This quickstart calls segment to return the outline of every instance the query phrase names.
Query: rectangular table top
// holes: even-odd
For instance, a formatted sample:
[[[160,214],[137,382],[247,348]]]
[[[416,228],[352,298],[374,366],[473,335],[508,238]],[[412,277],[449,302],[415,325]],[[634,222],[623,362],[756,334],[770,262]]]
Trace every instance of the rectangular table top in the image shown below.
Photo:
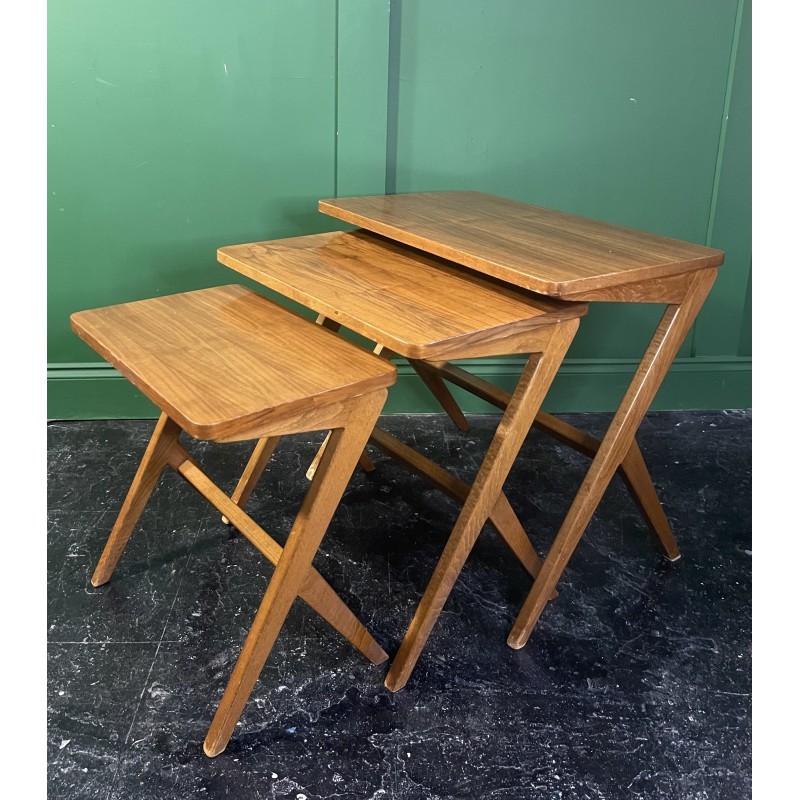
[[[479,275],[462,267],[366,231],[335,232],[222,247],[216,252],[219,262],[382,345],[408,358],[445,358],[454,353],[488,341],[496,341],[557,321],[585,315],[586,305],[549,299]]]
[[[223,439],[259,422],[276,421],[312,407],[319,407],[394,384],[396,371],[391,365],[243,286],[232,285],[152,298],[77,312],[70,317],[73,330],[193,437],[201,439]]]
[[[707,247],[478,192],[456,191],[327,199],[319,201],[319,210],[325,214],[383,235],[526,289],[551,296],[567,298],[583,292],[648,281],[720,265],[725,257],[722,251]]]

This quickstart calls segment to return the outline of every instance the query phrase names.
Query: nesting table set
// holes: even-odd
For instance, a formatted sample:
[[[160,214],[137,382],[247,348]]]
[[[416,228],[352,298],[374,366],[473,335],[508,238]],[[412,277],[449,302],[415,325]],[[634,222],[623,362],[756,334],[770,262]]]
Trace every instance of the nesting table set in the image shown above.
[[[713,284],[724,255],[718,250],[476,192],[441,192],[320,200],[319,210],[358,229],[221,247],[217,253],[220,263],[317,313],[317,325],[298,317],[269,339],[264,329],[289,312],[264,309],[229,286],[230,298],[196,295],[206,315],[195,336],[158,329],[144,367],[132,369],[130,350],[121,354],[76,314],[72,327],[162,408],[162,440],[155,435],[148,450],[155,460],[138,496],[132,486],[125,508],[134,508],[115,544],[113,531],[93,583],[107,581],[163,465],[171,465],[210,500],[277,568],[205,742],[208,756],[223,750],[295,597],[301,596],[375,663],[389,658],[310,564],[353,468],[374,466],[363,448],[367,442],[401,461],[463,505],[384,683],[393,692],[405,686],[441,611],[484,525],[489,522],[532,578],[532,587],[507,638],[510,647],[523,648],[615,473],[620,474],[667,558],[677,560],[680,553],[634,436]],[[602,441],[542,411],[540,407],[584,317],[593,302],[665,304],[666,308]],[[394,357],[405,358],[456,425],[466,431],[467,423],[447,384],[454,384],[504,411],[472,484],[466,483],[375,425],[385,395],[394,380]],[[590,465],[546,556],[541,561],[503,491],[504,482],[532,425],[591,457]],[[310,491],[283,551],[243,510],[281,435],[305,430],[331,430],[309,471]],[[228,366],[210,361],[181,382],[204,395],[205,406],[186,412],[190,399],[175,400],[169,372],[179,359],[172,347],[166,355],[155,343],[180,334],[196,348],[201,329],[218,327],[221,346],[229,350],[240,339],[248,353],[237,369],[251,369],[251,377],[208,378]],[[232,496],[224,497],[176,442],[179,431],[216,441],[257,440],[253,453]],[[507,392],[455,365],[454,360],[525,354],[527,360],[513,392]],[[281,374],[283,394],[258,402],[258,381]],[[375,343],[371,354],[336,335],[344,327]],[[227,300],[253,303],[253,315],[227,313]],[[259,348],[272,348],[270,374],[258,373]],[[253,396],[241,409],[233,395],[240,382]],[[197,422],[209,405],[216,407],[212,422]],[[127,319],[106,336],[118,342]],[[309,523],[322,496],[327,497],[318,520]],[[187,306],[185,320],[196,315]]]

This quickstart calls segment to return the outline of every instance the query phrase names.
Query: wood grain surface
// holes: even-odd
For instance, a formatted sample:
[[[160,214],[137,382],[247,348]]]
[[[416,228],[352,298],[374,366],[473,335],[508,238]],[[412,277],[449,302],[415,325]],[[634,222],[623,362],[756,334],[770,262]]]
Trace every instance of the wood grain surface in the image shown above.
[[[242,286],[230,285],[78,312],[71,316],[72,329],[192,436],[199,439],[231,440],[240,432],[245,439],[255,424],[277,421],[395,383],[395,366]]]
[[[568,297],[580,293],[685,273],[721,264],[725,255],[720,250],[478,192],[459,191],[326,199],[318,201],[319,210],[328,215],[450,260],[524,288],[554,297]]]
[[[221,247],[217,253],[219,262],[408,358],[456,357],[460,352],[485,347],[488,343],[511,338],[548,324],[585,315],[586,305],[553,301],[477,275],[471,271],[367,232],[334,232],[286,239]]]

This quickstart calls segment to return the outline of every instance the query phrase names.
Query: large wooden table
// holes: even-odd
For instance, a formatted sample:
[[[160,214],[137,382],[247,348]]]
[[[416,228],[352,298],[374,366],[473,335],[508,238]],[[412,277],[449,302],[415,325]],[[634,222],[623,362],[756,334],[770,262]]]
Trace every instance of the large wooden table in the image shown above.
[[[404,461],[465,503],[385,681],[389,689],[404,687],[459,573],[485,521],[490,520],[535,580],[507,640],[513,648],[523,647],[614,474],[619,471],[668,559],[681,556],[634,437],[637,429],[714,282],[722,251],[475,192],[450,192],[321,200],[319,210],[364,230],[220,248],[218,258],[224,264],[319,312],[321,325],[348,327],[376,341],[378,347],[407,357],[450,416],[463,429],[467,423],[442,380],[450,381],[505,410],[473,485],[463,484],[411,449],[376,429],[372,442]],[[585,300],[666,304],[665,311],[602,442],[539,409],[586,309]],[[502,492],[502,484],[532,423],[593,458],[591,464],[542,566]],[[529,360],[512,394],[470,374],[449,360],[514,353],[529,353]],[[236,492],[245,500],[261,469],[256,452]]]

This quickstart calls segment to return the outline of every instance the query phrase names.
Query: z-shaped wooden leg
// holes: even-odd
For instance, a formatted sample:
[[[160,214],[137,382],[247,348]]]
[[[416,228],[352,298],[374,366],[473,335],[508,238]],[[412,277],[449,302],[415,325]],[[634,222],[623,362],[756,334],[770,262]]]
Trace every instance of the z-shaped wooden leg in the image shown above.
[[[154,431],[92,579],[93,585],[98,586],[108,582],[122,554],[141,513],[165,466],[171,466],[236,526],[239,531],[273,564],[278,564],[283,548],[230,498],[209,479],[178,441],[180,427],[162,412]],[[381,664],[389,657],[369,632],[318,572],[312,567],[299,593],[300,597],[374,664]]]
[[[543,567],[518,616],[508,638],[508,645],[517,649],[525,645],[548,600],[614,474],[631,448],[635,434],[673,361],[686,335],[691,328],[715,280],[717,269],[707,269],[693,274],[683,303],[668,306],[584,479],[544,562]]]
[[[204,742],[204,752],[212,757],[224,750],[292,605],[308,578],[314,557],[382,407],[387,393],[383,390],[364,397],[355,407],[353,417],[341,428],[334,429],[280,558]]]
[[[482,528],[492,512],[502,491],[502,487],[543,400],[577,330],[578,319],[559,323],[543,353],[530,356],[490,445],[458,518],[385,681],[386,688],[396,692],[405,685],[424,647],[429,635]]]

